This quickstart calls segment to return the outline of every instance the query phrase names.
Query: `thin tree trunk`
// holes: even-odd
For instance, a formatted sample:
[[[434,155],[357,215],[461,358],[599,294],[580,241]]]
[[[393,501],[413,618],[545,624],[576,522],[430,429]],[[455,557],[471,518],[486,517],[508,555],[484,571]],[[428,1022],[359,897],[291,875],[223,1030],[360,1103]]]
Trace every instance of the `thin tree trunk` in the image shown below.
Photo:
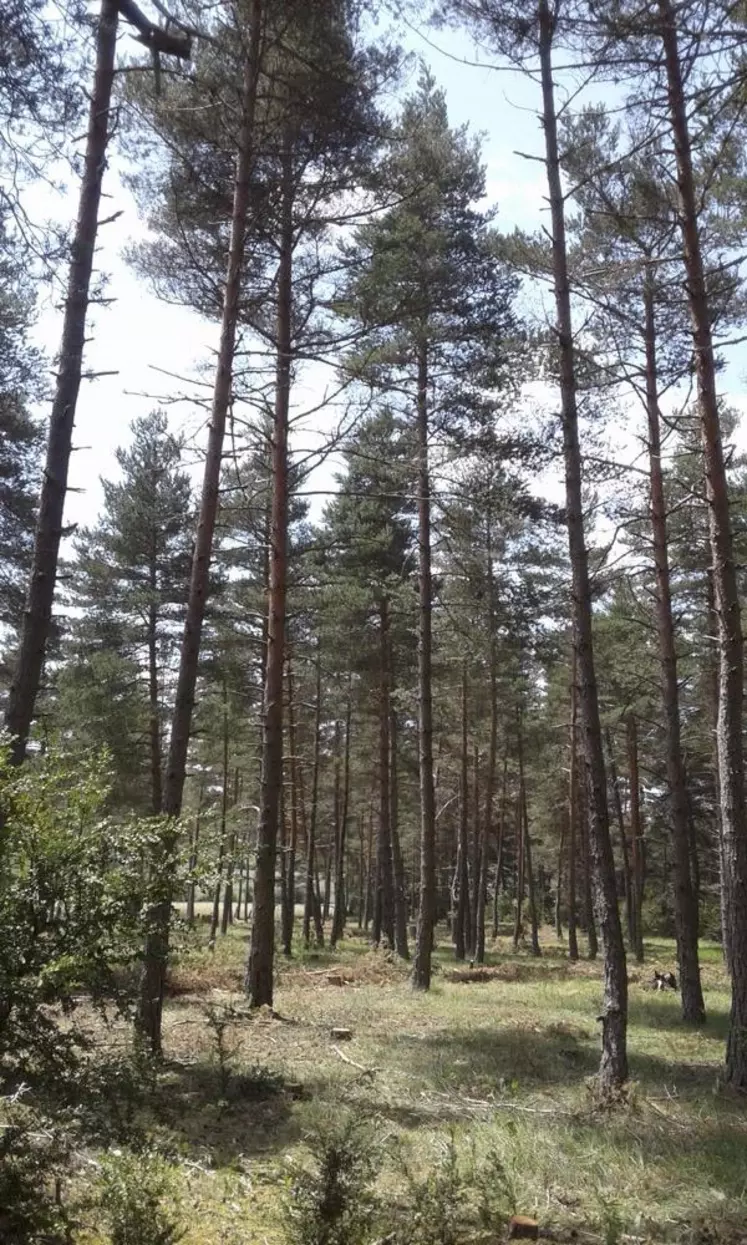
[[[310,930],[313,921],[316,945],[321,948],[324,944],[324,935],[318,893],[315,888],[316,872],[316,833],[318,821],[319,781],[321,754],[321,724],[322,708],[321,663],[320,645],[317,641],[316,668],[316,694],[314,747],[312,775],[311,805],[307,839],[305,900],[303,922],[303,940],[306,947],[310,946]]]
[[[380,642],[379,733],[379,816],[373,933],[373,943],[378,946],[384,936],[390,949],[394,947],[394,909],[391,831],[390,744],[390,728],[391,708],[389,658],[390,648],[390,631],[388,601],[383,596],[379,609]]]
[[[482,821],[480,804],[479,773],[479,749],[476,743],[473,748],[473,816],[474,820],[472,837],[473,843],[473,878],[469,948],[470,958],[474,961],[476,957],[477,941],[478,910],[480,906],[480,890],[482,871]]]
[[[330,943],[334,947],[339,939],[344,937],[347,905],[346,900],[346,876],[345,861],[347,845],[347,824],[349,813],[350,785],[350,755],[352,712],[352,675],[348,681],[344,744],[342,799],[339,821],[339,834],[336,851],[335,890],[335,902]]]
[[[552,62],[554,20],[548,0],[539,0],[539,54],[543,101],[543,121],[551,216],[557,340],[566,483],[566,509],[572,577],[572,607],[580,686],[580,703],[589,796],[589,831],[595,871],[596,904],[605,952],[604,991],[602,1010],[602,1054],[599,1077],[602,1092],[614,1091],[627,1080],[627,968],[617,900],[614,860],[609,829],[606,788],[593,649],[591,596],[584,525],[573,334],[565,236],[564,197],[560,173]]]
[[[523,906],[525,879],[525,840],[523,824],[523,813],[521,793],[520,787],[517,794],[516,813],[516,876],[515,917],[513,941],[514,952],[517,950],[523,938]]]
[[[598,956],[598,943],[594,912],[593,897],[592,865],[590,847],[588,808],[585,802],[581,805],[580,816],[581,839],[583,858],[583,896],[584,902],[583,923],[587,937],[588,949],[588,958],[593,961]]]
[[[241,125],[238,145],[229,251],[224,292],[221,331],[199,516],[194,549],[164,788],[164,812],[176,819],[181,810],[203,622],[207,598],[213,539],[218,502],[224,433],[232,386],[233,367],[250,194],[254,119],[260,64],[260,44],[262,0],[251,0],[249,19],[249,42],[244,72]],[[141,1039],[148,1042],[153,1053],[161,1054],[161,1019],[168,956],[172,894],[169,888],[162,901],[150,909],[139,1004],[135,1024]],[[171,841],[164,844],[167,851],[172,844],[176,831],[170,828]]]
[[[622,802],[614,755],[614,751],[611,734],[608,727],[605,734],[609,763],[610,779],[616,816],[620,835],[622,853],[625,897],[629,949],[635,953],[636,937],[635,893],[631,871],[627,837],[623,813]]]
[[[579,801],[578,762],[578,689],[576,648],[574,643],[572,663],[570,729],[569,736],[569,785],[568,808],[569,847],[568,896],[568,932],[569,958],[573,963],[579,960],[577,910],[577,857]]]
[[[221,921],[221,935],[225,936],[233,919],[233,880],[236,852],[236,816],[234,815],[227,842],[226,874]],[[233,795],[232,802],[234,809],[238,808],[241,790],[241,773],[238,766],[235,771]]]
[[[640,806],[640,790],[638,766],[638,750],[636,721],[633,714],[629,714],[626,721],[629,773],[631,830],[635,921],[633,947],[636,960],[641,964],[644,959],[644,951],[642,929],[642,852],[643,830]]]
[[[468,948],[471,925],[469,884],[468,833],[469,800],[467,747],[468,733],[468,693],[467,664],[465,660],[462,665],[461,700],[461,738],[459,804],[459,822],[456,883],[457,893],[457,903],[454,921],[453,937],[456,959],[464,960]]]
[[[374,837],[373,833],[374,817],[373,798],[369,806],[368,821],[367,846],[365,872],[365,897],[363,915],[363,929],[367,933],[372,917],[372,902],[373,896],[372,889],[373,875],[373,843]]]
[[[417,411],[419,592],[418,668],[419,702],[419,718],[418,725],[421,828],[420,888],[415,952],[412,982],[415,989],[428,990],[431,982],[431,963],[435,918],[436,890],[435,835],[435,798],[433,764],[432,666],[432,595],[430,476],[428,458],[429,421],[428,416],[428,357],[425,342],[418,347]]]
[[[272,1006],[275,939],[275,891],[276,849],[281,788],[283,780],[283,683],[286,613],[288,538],[288,426],[291,380],[292,341],[293,219],[292,154],[287,145],[283,153],[283,178],[276,318],[276,388],[272,448],[272,488],[267,647],[263,707],[263,734],[260,808],[253,892],[252,931],[245,978],[245,989],[253,1007]]]
[[[499,933],[499,901],[503,863],[505,832],[507,813],[507,782],[508,760],[508,746],[506,745],[503,768],[500,818],[497,835],[496,854],[496,871],[493,901],[493,939],[497,940]]]
[[[161,733],[159,699],[158,656],[158,610],[155,598],[156,586],[156,568],[154,562],[150,568],[150,588],[152,595],[148,610],[148,635],[147,639],[148,655],[149,711],[149,729],[151,776],[151,805],[153,816],[161,815],[163,803],[162,780]]]
[[[561,829],[557,860],[556,879],[555,920],[555,928],[557,939],[561,942],[563,937],[562,918],[562,892],[563,870],[563,861],[566,837],[566,819],[564,814],[561,819]]]
[[[290,785],[290,840],[288,846],[286,873],[287,880],[285,902],[281,916],[283,953],[287,957],[291,957],[295,917],[296,873],[296,862],[298,838],[298,800],[299,796],[297,742],[291,656],[289,652],[286,664],[286,673],[288,708],[288,730]]]
[[[533,956],[537,957],[541,955],[538,933],[538,921],[532,861],[524,764],[523,739],[521,716],[517,714],[517,729],[521,816],[523,827],[523,846],[527,887],[527,894],[531,925],[531,951]]]
[[[11,761],[19,765],[24,759],[37,699],[51,626],[75,415],[81,380],[92,272],[99,222],[98,218],[110,131],[110,109],[114,70],[118,19],[118,0],[102,0],[96,31],[96,60],[90,101],[83,175],[81,181],[75,230],[72,241],[58,369],[50,419],[29,586],[21,630],[18,655],[9,694],[4,724],[11,736]]]
[[[715,590],[713,584],[713,570],[709,565],[706,580],[706,611],[709,651],[707,656],[705,673],[707,701],[711,726],[716,824],[719,865],[721,927],[722,947],[727,973],[732,976],[731,931],[732,926],[731,909],[732,889],[727,874],[726,852],[720,802],[720,784],[718,734],[719,712],[719,657],[713,660],[712,637],[719,627],[715,603]]]
[[[692,327],[702,438],[705,463],[714,584],[719,628],[719,714],[717,735],[726,876],[730,884],[730,939],[732,958],[732,1002],[725,1071],[726,1082],[735,1088],[747,1089],[747,814],[745,808],[745,789],[743,735],[744,662],[740,604],[733,548],[727,479],[722,445],[708,292],[702,259],[698,220],[698,205],[692,163],[685,93],[678,44],[677,15],[670,0],[658,0],[668,91],[669,112],[677,166],[679,218],[687,280],[686,285]]]
[[[194,876],[198,861],[198,855],[201,817],[205,783],[203,779],[200,784],[198,795],[198,800],[193,833],[190,847],[189,870],[189,878],[187,890],[186,911],[186,920],[191,928],[195,925],[195,910],[196,884]]]
[[[399,957],[405,960],[410,960],[408,941],[408,919],[404,864],[399,833],[398,766],[398,753],[397,749],[398,727],[396,712],[392,708],[390,726],[390,740],[391,756],[390,775],[391,797],[391,831],[394,889],[395,933],[395,948]]]
[[[228,772],[229,758],[229,729],[227,687],[224,678],[223,685],[223,746],[222,769],[222,792],[219,849],[217,872],[209,937],[209,947],[214,952],[220,911],[220,899],[223,876],[223,869],[227,846],[227,813],[229,801],[229,776]]]
[[[667,784],[669,793],[674,864],[675,919],[683,1020],[700,1025],[705,1022],[705,1009],[700,977],[698,946],[698,916],[691,875],[687,788],[681,742],[677,661],[671,595],[666,509],[661,454],[655,312],[653,278],[647,265],[644,292],[646,364],[646,383],[650,468],[650,508],[657,590],[656,602],[662,693],[665,722]]]

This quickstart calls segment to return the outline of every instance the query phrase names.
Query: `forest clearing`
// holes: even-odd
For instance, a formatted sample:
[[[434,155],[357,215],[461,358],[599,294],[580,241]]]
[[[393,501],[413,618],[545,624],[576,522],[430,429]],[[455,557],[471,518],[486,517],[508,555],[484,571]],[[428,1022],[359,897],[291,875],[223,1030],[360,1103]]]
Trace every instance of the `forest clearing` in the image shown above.
[[[412,995],[405,966],[353,935],[337,952],[309,952],[279,967],[276,1014],[249,1011],[241,990],[244,931],[239,925],[211,956],[202,930],[190,940],[170,979],[164,1018],[165,1063],[140,1082],[116,1077],[117,1061],[132,1057],[126,1031],[115,1025],[97,1044],[96,1060],[113,1062],[114,1078],[91,1112],[112,1147],[155,1147],[169,1161],[166,1201],[186,1245],[281,1245],[303,1240],[288,1211],[298,1170],[315,1171],[330,1138],[339,1143],[347,1124],[358,1122],[352,1146],[371,1148],[372,1219],[364,1235],[317,1220],[306,1241],[377,1241],[486,1245],[506,1239],[506,1223],[515,1212],[536,1219],[544,1239],[560,1242],[739,1242],[744,1240],[747,1124],[741,1104],[716,1093],[728,1008],[728,990],[719,947],[702,947],[704,987],[710,1018],[707,1030],[683,1027],[674,995],[653,992],[653,968],[670,964],[674,947],[663,939],[646,942],[647,965],[632,972],[629,1026],[632,1081],[623,1103],[612,1109],[599,1101],[592,1082],[599,1055],[600,964],[583,961],[572,965],[551,930],[543,930],[543,959],[512,953],[508,936],[486,958],[487,982],[455,980],[451,947],[441,940],[431,993]],[[83,1200],[76,1243],[110,1240],[83,1226],[102,1212],[86,1210],[83,1192],[96,1181],[96,1145],[76,1157],[64,1197]],[[220,1049],[214,1021],[227,1020]],[[449,1164],[452,1143],[458,1157],[456,1178]],[[479,970],[465,968],[456,977],[468,978]]]
[[[734,1245],[747,1239],[747,823],[744,620],[747,591],[747,297],[747,27],[743,3],[718,0],[142,0],[3,0],[0,20],[0,1245],[487,1245],[521,1239],[612,1245]]]

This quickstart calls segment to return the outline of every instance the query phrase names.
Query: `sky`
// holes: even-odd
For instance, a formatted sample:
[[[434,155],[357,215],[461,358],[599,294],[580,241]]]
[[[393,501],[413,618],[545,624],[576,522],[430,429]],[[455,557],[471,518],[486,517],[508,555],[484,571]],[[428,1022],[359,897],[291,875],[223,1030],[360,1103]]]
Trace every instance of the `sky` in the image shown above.
[[[101,505],[100,478],[117,476],[114,449],[128,442],[130,421],[160,404],[159,399],[190,395],[189,378],[210,361],[217,344],[217,327],[189,310],[161,303],[127,264],[122,254],[129,243],[146,236],[133,200],[121,181],[122,160],[112,151],[105,183],[107,217],[120,210],[121,216],[100,231],[96,270],[107,275],[112,305],[92,309],[85,370],[107,374],[83,382],[78,407],[65,522],[91,525]],[[518,72],[492,69],[465,34],[409,28],[404,32],[407,48],[430,68],[446,95],[451,124],[466,124],[482,135],[488,203],[498,207],[498,224],[502,229],[538,227],[548,216],[543,164],[526,156],[541,156],[542,134],[537,114],[538,86]],[[173,426],[184,431],[193,451],[196,477],[207,417],[202,405],[179,400],[167,406]],[[61,324],[59,289],[42,304],[35,335],[51,361],[58,346]],[[747,412],[747,365],[743,355],[736,357],[723,379],[731,398]],[[58,220],[74,219],[77,197],[74,181],[65,193],[38,201]],[[331,486],[331,467],[319,470],[314,486],[322,491]],[[303,404],[327,382],[321,377],[298,398]],[[134,46],[125,26],[120,34],[121,50],[130,52]],[[413,63],[405,90],[416,83],[419,64]],[[310,427],[300,448],[319,442]],[[622,425],[619,431],[621,446],[629,437]]]

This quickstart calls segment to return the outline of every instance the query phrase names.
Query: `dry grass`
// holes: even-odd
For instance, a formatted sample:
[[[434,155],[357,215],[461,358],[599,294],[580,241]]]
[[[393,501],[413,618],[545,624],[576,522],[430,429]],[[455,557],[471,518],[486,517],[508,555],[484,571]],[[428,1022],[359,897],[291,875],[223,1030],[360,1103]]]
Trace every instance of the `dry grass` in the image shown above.
[[[452,1128],[462,1148],[497,1152],[510,1177],[519,1211],[536,1215],[554,1239],[619,1240],[626,1232],[642,1241],[747,1242],[747,1122],[742,1104],[714,1093],[723,1053],[729,995],[717,951],[705,949],[704,972],[709,1023],[703,1031],[682,1026],[676,996],[650,990],[653,967],[672,967],[672,945],[652,942],[646,968],[631,968],[630,1013],[631,1092],[628,1104],[614,1111],[602,1109],[589,1086],[599,1057],[600,963],[570,964],[549,936],[542,959],[507,955],[503,944],[492,950],[486,970],[455,970],[447,947],[439,949],[434,986],[427,995],[412,994],[404,965],[352,938],[333,956],[328,950],[279,964],[276,1012],[252,1014],[241,1005],[240,989],[245,933],[240,926],[211,954],[196,946],[172,972],[164,1027],[168,1062],[142,1115],[147,1129],[178,1159],[188,1245],[282,1242],[278,1205],[287,1180],[287,1157],[302,1153],[306,1132],[316,1122],[352,1110],[373,1122],[385,1158],[381,1184],[396,1195],[400,1146],[415,1169],[429,1167],[436,1147]],[[226,1033],[232,1077],[221,1083],[214,1032],[207,1013],[234,1008]],[[330,1034],[337,1027],[352,1029],[353,1039],[342,1046]]]

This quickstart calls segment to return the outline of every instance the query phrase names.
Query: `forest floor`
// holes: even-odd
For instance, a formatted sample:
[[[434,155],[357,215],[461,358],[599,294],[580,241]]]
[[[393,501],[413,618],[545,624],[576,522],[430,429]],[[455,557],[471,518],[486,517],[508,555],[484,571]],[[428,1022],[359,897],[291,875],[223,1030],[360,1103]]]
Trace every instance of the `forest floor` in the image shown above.
[[[240,992],[247,929],[237,924],[211,955],[197,937],[173,969],[164,1021],[165,1064],[137,1113],[137,1125],[177,1160],[173,1197],[184,1217],[187,1245],[280,1245],[285,1242],[282,1209],[294,1167],[314,1162],[314,1131],[353,1112],[370,1123],[379,1157],[378,1189],[389,1208],[438,1201],[449,1184],[449,1156],[456,1156],[465,1190],[486,1186],[506,1210],[534,1217],[551,1241],[602,1241],[747,1242],[747,1105],[718,1091],[728,1017],[729,994],[718,947],[705,944],[702,953],[708,1024],[700,1031],[682,1025],[677,996],[651,990],[653,969],[674,967],[674,944],[649,939],[645,966],[630,965],[630,1092],[628,1101],[611,1109],[596,1101],[591,1080],[598,1064],[601,964],[584,961],[572,965],[550,931],[543,931],[543,956],[511,953],[508,938],[491,947],[484,981],[455,964],[445,936],[440,939],[432,991],[413,994],[405,967],[352,936],[336,951],[309,952],[279,963],[275,1013],[246,1011]],[[457,1241],[497,1242],[503,1230],[483,1231],[472,1225]],[[126,1031],[108,1030],[110,1050],[125,1049]],[[85,1241],[98,1240],[94,1226]]]

